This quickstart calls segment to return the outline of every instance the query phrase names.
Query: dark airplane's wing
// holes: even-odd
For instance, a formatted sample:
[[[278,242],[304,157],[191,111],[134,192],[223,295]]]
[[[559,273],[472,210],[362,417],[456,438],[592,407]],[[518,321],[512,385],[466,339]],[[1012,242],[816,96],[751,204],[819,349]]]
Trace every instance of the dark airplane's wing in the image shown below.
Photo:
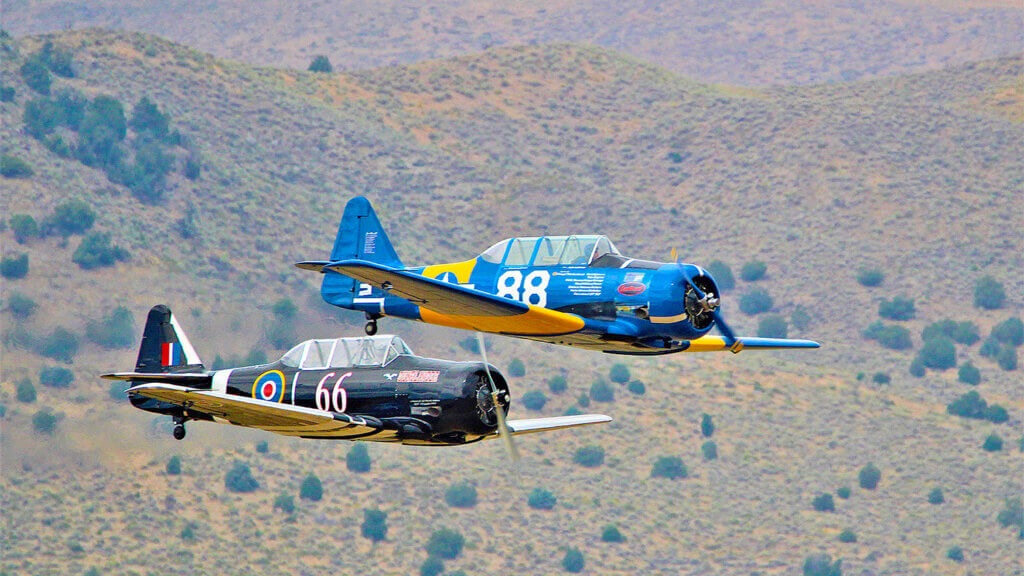
[[[101,375],[101,378],[114,380],[118,380],[138,382],[161,382],[186,386],[197,387],[210,384],[212,376],[206,373],[151,373],[129,372],[120,372]]]
[[[528,419],[514,420],[516,419],[507,420],[507,425],[510,431],[514,435],[542,432],[566,428],[611,422],[612,418],[608,416],[599,414],[586,414],[580,415]],[[487,438],[498,438],[497,433]]]
[[[174,404],[241,426],[257,428],[280,434],[292,436],[331,438],[353,438],[374,435],[377,440],[380,434],[394,434],[389,430],[385,430],[378,419],[330,412],[233,395],[207,390],[199,390],[171,384],[151,383],[128,388],[127,393],[131,395],[139,395]]]
[[[474,330],[515,335],[550,335],[569,334],[584,329],[585,323],[581,317],[519,302],[463,286],[425,277],[413,272],[401,270],[362,260],[345,260],[336,262],[305,262],[297,265],[301,268],[315,270],[328,269],[382,289],[391,294],[408,300],[420,306],[422,318],[425,322]]]

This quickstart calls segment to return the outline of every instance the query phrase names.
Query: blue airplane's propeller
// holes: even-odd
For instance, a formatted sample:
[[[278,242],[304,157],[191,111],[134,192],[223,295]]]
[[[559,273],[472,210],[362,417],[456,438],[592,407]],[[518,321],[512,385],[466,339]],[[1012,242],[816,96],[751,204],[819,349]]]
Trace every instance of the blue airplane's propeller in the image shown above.
[[[725,339],[727,346],[731,347],[735,344],[736,340],[735,336],[732,330],[724,320],[720,312],[721,308],[720,296],[710,295],[706,294],[698,285],[694,278],[690,273],[687,266],[684,266],[677,258],[676,263],[683,277],[686,281],[693,289],[697,297],[697,304],[705,311],[709,312],[713,319],[715,326]]]

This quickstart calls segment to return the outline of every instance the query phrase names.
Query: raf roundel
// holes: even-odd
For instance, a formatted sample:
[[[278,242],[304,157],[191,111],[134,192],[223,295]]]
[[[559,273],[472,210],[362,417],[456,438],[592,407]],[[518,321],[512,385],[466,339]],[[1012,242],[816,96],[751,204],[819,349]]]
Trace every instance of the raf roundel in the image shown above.
[[[283,399],[285,384],[284,376],[281,371],[275,370],[262,373],[254,383],[252,391],[252,397],[257,399],[274,402],[279,402]]]

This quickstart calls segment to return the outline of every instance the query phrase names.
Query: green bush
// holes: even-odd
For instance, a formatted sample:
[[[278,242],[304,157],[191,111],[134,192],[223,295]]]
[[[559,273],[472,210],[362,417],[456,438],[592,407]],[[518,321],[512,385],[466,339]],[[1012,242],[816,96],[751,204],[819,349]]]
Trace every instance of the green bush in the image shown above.
[[[880,317],[896,321],[905,321],[915,318],[916,312],[914,300],[903,296],[895,296],[892,300],[884,299],[880,302],[878,312]]]
[[[419,572],[420,576],[440,576],[444,570],[444,564],[442,560],[435,556],[428,556],[428,558],[421,564]]]
[[[163,140],[167,138],[169,131],[169,118],[166,114],[161,113],[157,105],[151,101],[148,97],[144,96],[134,107],[132,113],[132,117],[129,124],[136,133],[142,133],[147,132],[158,140]]]
[[[857,542],[857,537],[853,531],[849,529],[845,529],[839,534],[838,538],[839,542],[846,543],[853,543]]]
[[[264,440],[256,443],[255,445],[255,449],[257,453],[266,454],[269,450],[269,446],[268,442]]]
[[[947,413],[958,416],[968,418],[988,420],[994,423],[1000,423],[1005,422],[1008,418],[1008,414],[1005,408],[996,404],[989,406],[985,400],[977,392],[972,390],[962,395],[956,399],[947,406]]]
[[[990,310],[1001,308],[1004,304],[1005,300],[1005,292],[1001,283],[996,280],[991,276],[986,275],[978,279],[975,285],[974,298],[974,305],[977,307]]]
[[[280,510],[287,514],[292,514],[295,510],[295,505],[294,498],[291,494],[281,493],[275,499],[273,503],[273,510]]]
[[[715,427],[713,421],[712,416],[706,413],[703,413],[701,419],[700,427],[702,435],[705,437],[711,437],[715,431]]]
[[[387,535],[386,513],[378,509],[364,509],[364,520],[361,526],[361,533],[363,537],[376,542],[385,540]]]
[[[745,314],[753,316],[767,311],[771,309],[773,305],[773,299],[765,289],[755,288],[741,296],[739,303],[740,310]]]
[[[891,382],[891,378],[888,373],[878,372],[872,376],[872,381],[877,384],[888,384]]]
[[[980,370],[969,361],[961,365],[958,371],[958,381],[971,385],[978,385],[981,380]]]
[[[617,543],[625,542],[625,538],[617,527],[614,525],[609,524],[604,527],[602,531],[601,538],[602,542]]]
[[[49,95],[51,90],[52,80],[51,76],[44,63],[37,57],[29,57],[20,68],[20,73],[26,84],[29,88],[43,95]]]
[[[991,334],[995,339],[1007,345],[1017,347],[1024,344],[1024,323],[1020,318],[1012,317],[993,327]]]
[[[983,443],[983,450],[990,452],[1001,451],[1003,447],[1003,441],[1001,437],[996,434],[991,434],[986,437]]]
[[[832,495],[828,493],[822,493],[814,498],[812,502],[812,506],[815,511],[824,512],[833,512],[835,509],[834,501]]]
[[[611,366],[609,373],[609,379],[613,382],[620,384],[624,384],[628,382],[631,376],[628,367],[622,363],[616,363]]]
[[[936,487],[931,490],[928,495],[927,500],[930,504],[936,505],[940,504],[945,503],[944,494],[941,488]]]
[[[631,393],[638,395],[644,395],[646,390],[643,382],[639,380],[632,380],[627,386],[627,390]]]
[[[249,466],[241,461],[235,461],[232,468],[228,472],[225,477],[225,486],[229,491],[239,493],[247,493],[255,491],[259,488],[259,484],[253,477]]]
[[[862,285],[866,287],[876,287],[882,284],[884,280],[884,273],[880,270],[876,268],[861,268],[857,274],[857,281]]]
[[[674,456],[662,456],[657,459],[652,467],[651,474],[651,478],[659,478],[676,479],[688,477],[688,471],[681,458]]]
[[[962,548],[958,546],[952,546],[947,550],[946,557],[951,560],[959,563],[964,561],[964,556]]]
[[[539,411],[543,409],[547,401],[547,397],[539,390],[530,390],[523,394],[521,401],[525,408],[532,411]]]
[[[15,214],[8,221],[16,240],[19,244],[24,244],[30,240],[40,236],[40,229],[38,223],[32,216],[25,214]]]
[[[910,348],[912,344],[910,332],[907,328],[897,325],[886,325],[879,321],[875,321],[867,328],[863,334],[865,338],[878,341],[883,347],[894,350],[902,350]]]
[[[111,349],[132,347],[135,342],[135,323],[134,318],[130,310],[123,306],[118,306],[101,320],[87,322],[86,335],[89,340],[106,348]]]
[[[167,475],[181,475],[181,462],[180,457],[176,456],[172,456],[168,461],[165,467],[165,471]]]
[[[801,305],[797,305],[794,309],[790,317],[790,322],[796,330],[801,332],[807,329],[812,319],[809,313],[805,307]]]
[[[18,157],[6,154],[0,155],[0,175],[7,178],[27,178],[34,175],[34,171],[27,162]]]
[[[564,570],[571,573],[579,573],[585,568],[585,560],[581,551],[575,547],[570,547],[563,558],[562,565]]]
[[[550,391],[554,394],[563,394],[567,389],[567,380],[565,376],[561,375],[556,375],[548,380],[548,386]]]
[[[56,233],[65,237],[76,234],[82,234],[90,229],[94,223],[97,216],[88,203],[80,199],[71,199],[56,206],[53,213],[45,219],[42,228],[45,233]]]
[[[453,559],[459,556],[465,543],[464,537],[458,532],[448,528],[443,527],[433,532],[426,545],[426,549],[429,555],[447,559]]]
[[[771,314],[760,318],[757,329],[757,335],[766,338],[786,338],[788,334],[788,328],[786,320],[782,315],[776,314]]]
[[[116,262],[129,260],[130,256],[128,251],[111,243],[110,234],[94,232],[84,237],[72,257],[72,261],[86,270],[109,266],[113,266]]]
[[[32,55],[41,63],[54,73],[60,76],[71,78],[75,76],[73,64],[73,53],[68,49],[56,48],[51,41],[47,41],[36,55]]]
[[[710,440],[703,443],[701,447],[703,458],[708,461],[714,460],[718,458],[717,446],[715,442]]]
[[[77,336],[66,329],[62,327],[58,327],[49,334],[37,342],[37,352],[45,356],[56,360],[60,360],[68,363],[72,362],[79,349],[79,340]]]
[[[34,138],[41,140],[56,129],[61,123],[61,114],[59,108],[50,100],[43,98],[38,98],[26,102],[22,118],[25,126],[25,132]]]
[[[15,100],[16,95],[16,91],[13,87],[7,86],[0,82],[0,102],[11,102]]]
[[[766,274],[767,266],[764,262],[755,260],[745,263],[741,268],[740,275],[741,279],[747,282],[757,281],[763,278]]]
[[[1012,497],[1007,499],[1003,510],[999,512],[997,519],[998,523],[1004,528],[1014,526],[1020,528],[1024,528],[1024,507],[1020,497]]]
[[[36,401],[37,397],[36,389],[29,378],[23,378],[16,383],[16,397],[19,402],[26,403],[31,403]]]
[[[968,321],[960,322],[956,322],[952,320],[942,320],[931,324],[924,329],[922,333],[922,340],[927,341],[937,338],[945,337],[962,344],[971,345],[977,342],[980,338],[977,326],[972,322]]]
[[[508,372],[510,376],[516,377],[520,377],[525,376],[526,372],[525,366],[522,360],[518,358],[514,358],[509,364],[508,368]]]
[[[826,554],[808,556],[805,560],[803,566],[803,576],[842,576],[842,561],[838,558],[833,564],[830,555]]]
[[[54,414],[50,408],[43,408],[35,413],[32,418],[33,429],[37,432],[47,434],[52,434],[55,430],[60,417]]]
[[[731,290],[735,287],[735,279],[731,268],[725,263],[719,260],[714,260],[708,264],[705,268],[711,275],[719,289],[720,293]]]
[[[67,388],[74,382],[74,375],[72,371],[68,369],[60,367],[43,367],[40,371],[39,376],[40,384],[45,386],[57,388]]]
[[[312,60],[308,68],[309,71],[323,73],[330,73],[333,71],[333,67],[330,62],[327,56],[323,55],[317,55]]]
[[[474,486],[466,482],[462,482],[451,485],[445,492],[445,501],[450,507],[461,508],[473,508],[477,503],[477,491]]]
[[[549,510],[553,509],[557,502],[556,496],[551,492],[543,488],[537,487],[532,490],[528,496],[528,505],[532,508],[540,510]]]
[[[915,357],[915,358],[910,365],[908,370],[911,375],[919,378],[925,376],[926,372],[920,357]]]
[[[323,488],[320,479],[312,472],[306,476],[301,484],[299,495],[301,499],[317,502],[321,500],[323,496]]]
[[[869,463],[860,470],[858,477],[861,488],[872,490],[876,489],[881,479],[881,472],[873,463]]]
[[[0,261],[0,276],[10,280],[22,278],[26,276],[29,270],[29,257],[27,253],[21,253],[23,254],[6,256]]]
[[[956,366],[956,349],[953,341],[946,337],[940,336],[927,341],[923,345],[918,355],[924,367],[940,370],[945,370]]]
[[[590,398],[597,402],[610,402],[614,401],[614,390],[611,384],[603,378],[598,378],[592,385],[590,389]]]
[[[346,456],[346,462],[348,470],[359,473],[369,472],[371,468],[371,460],[366,445],[362,443],[356,443]]]
[[[188,543],[192,543],[196,540],[195,527],[191,523],[187,523],[180,533],[180,538]]]
[[[1004,371],[1012,371],[1017,369],[1018,365],[1017,352],[1015,348],[1010,346],[1004,346],[996,356],[996,362]]]
[[[289,298],[281,298],[274,303],[272,307],[272,312],[278,321],[292,321],[297,315],[298,309],[294,302]]]
[[[836,493],[839,498],[844,500],[849,498],[851,494],[851,489],[847,486],[843,486],[837,489]]]
[[[37,307],[37,304],[28,296],[20,292],[12,291],[8,297],[8,309],[14,318],[25,319],[32,315]]]
[[[604,463],[605,453],[602,447],[595,445],[589,445],[577,449],[574,455],[574,462],[579,465],[586,467],[596,467],[600,466]]]

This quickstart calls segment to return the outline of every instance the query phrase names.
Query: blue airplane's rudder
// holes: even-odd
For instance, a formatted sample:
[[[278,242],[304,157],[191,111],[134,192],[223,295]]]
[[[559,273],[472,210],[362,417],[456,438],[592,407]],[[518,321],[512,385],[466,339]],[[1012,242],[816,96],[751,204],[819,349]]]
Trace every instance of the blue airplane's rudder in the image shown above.
[[[370,202],[364,197],[359,196],[351,199],[346,205],[330,257],[331,262],[355,259],[372,262],[400,269],[403,265],[382,226]],[[356,280],[329,270],[325,270],[321,291],[324,300],[331,304],[350,308],[357,294],[358,284]]]

